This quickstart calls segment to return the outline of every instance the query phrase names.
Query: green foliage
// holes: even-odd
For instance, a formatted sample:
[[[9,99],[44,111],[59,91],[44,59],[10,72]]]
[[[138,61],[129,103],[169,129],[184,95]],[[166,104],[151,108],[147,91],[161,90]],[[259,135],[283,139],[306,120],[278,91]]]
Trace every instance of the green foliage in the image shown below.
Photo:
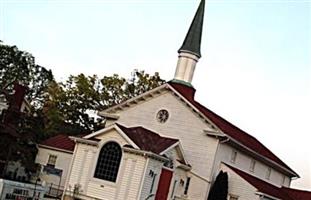
[[[108,107],[119,103],[156,87],[164,83],[158,74],[150,75],[142,71],[134,71],[130,79],[126,79],[116,74],[100,78],[95,75],[91,76],[80,74],[75,76],[71,75],[65,82],[58,83],[54,80],[52,72],[43,67],[36,64],[33,56],[29,53],[20,50],[15,46],[4,45],[0,41],[0,92],[5,91],[12,92],[13,86],[13,82],[16,81],[29,88],[26,96],[32,107],[32,113],[37,116],[30,121],[40,121],[40,126],[32,122],[32,125],[27,125],[29,130],[38,134],[35,138],[40,140],[52,135],[62,132],[62,133],[75,134],[92,131],[100,128],[99,124],[100,120],[95,113]]]
[[[35,58],[30,54],[20,50],[15,46],[4,45],[1,41],[0,44],[0,94],[5,96],[7,102],[13,101],[13,92],[14,83],[18,83],[28,88],[27,91],[26,98],[32,109],[27,112],[23,113],[19,110],[10,106],[8,109],[0,113],[3,118],[0,122],[0,145],[3,147],[7,147],[7,151],[2,151],[0,154],[0,160],[8,162],[10,160],[21,161],[28,171],[33,169],[34,165],[33,161],[36,154],[36,149],[35,144],[42,133],[44,129],[43,118],[37,115],[42,107],[45,93],[48,85],[54,79],[51,71],[47,70],[43,67],[35,64]]]
[[[83,73],[76,76],[70,76],[66,82],[62,83],[58,83],[54,82],[49,85],[44,107],[43,111],[46,118],[46,131],[49,135],[61,130],[66,133],[75,134],[97,130],[100,126],[100,119],[95,116],[96,111],[102,110],[145,92],[158,86],[165,82],[156,74],[151,76],[143,71],[136,71],[128,81],[126,79],[116,74],[99,78],[95,75],[91,76],[85,76]]]
[[[0,42],[0,91],[5,90],[12,91],[13,87],[13,82],[16,81],[23,85],[28,87],[28,91],[26,96],[30,103],[32,105],[36,108],[42,107],[43,103],[43,96],[46,89],[53,77],[51,70],[48,70],[45,68],[36,64],[34,57],[30,53],[20,50],[15,46],[4,45],[4,44]]]
[[[33,168],[33,161],[36,151],[35,144],[46,138],[56,134],[63,133],[71,135],[84,133],[97,130],[101,127],[100,123],[101,119],[96,116],[97,111],[102,110],[131,98],[156,87],[164,83],[158,74],[150,75],[142,71],[134,71],[130,79],[126,79],[116,74],[100,78],[95,75],[89,76],[82,74],[71,76],[64,82],[59,83],[54,80],[52,71],[36,64],[35,59],[31,54],[20,50],[15,46],[4,45],[0,40],[0,95],[4,93],[8,101],[12,100],[13,87],[13,83],[16,82],[28,88],[26,97],[31,106],[30,112],[22,113],[18,110],[10,109],[2,113],[10,117],[9,123],[4,123],[1,119],[0,115],[0,146],[9,146],[8,153],[4,151],[0,152],[0,160],[21,160],[24,165],[29,169]]]

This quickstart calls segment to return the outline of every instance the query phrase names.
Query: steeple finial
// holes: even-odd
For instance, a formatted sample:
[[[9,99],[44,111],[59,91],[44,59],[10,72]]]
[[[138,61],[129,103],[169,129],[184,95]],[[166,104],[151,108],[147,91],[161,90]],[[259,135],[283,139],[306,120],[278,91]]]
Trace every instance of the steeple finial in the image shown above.
[[[201,56],[200,45],[201,47],[201,38],[203,26],[204,11],[205,5],[205,0],[202,0],[199,6],[192,22],[185,39],[181,47],[178,51],[178,53],[184,52],[193,54],[199,57],[198,58],[202,57]]]
[[[192,87],[191,83],[193,77],[196,64],[201,56],[200,48],[201,44],[201,39],[203,26],[204,10],[205,4],[205,0],[201,0],[201,2],[199,6],[192,22],[185,39],[180,49],[178,50],[179,56],[177,65],[174,78],[172,81],[187,85]]]

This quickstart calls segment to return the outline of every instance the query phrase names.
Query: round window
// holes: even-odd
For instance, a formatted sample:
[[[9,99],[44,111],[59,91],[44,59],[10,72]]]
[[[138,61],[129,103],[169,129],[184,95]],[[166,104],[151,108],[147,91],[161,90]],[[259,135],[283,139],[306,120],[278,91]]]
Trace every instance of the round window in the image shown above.
[[[159,111],[158,112],[156,117],[157,119],[160,123],[165,123],[169,117],[169,114],[167,110],[163,109]]]

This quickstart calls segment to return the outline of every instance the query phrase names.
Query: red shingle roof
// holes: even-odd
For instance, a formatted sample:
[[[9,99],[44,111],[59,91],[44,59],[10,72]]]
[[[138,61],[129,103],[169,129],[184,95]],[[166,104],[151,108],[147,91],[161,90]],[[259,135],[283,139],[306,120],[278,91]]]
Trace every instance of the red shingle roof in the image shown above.
[[[258,191],[268,195],[270,195],[274,197],[279,198],[283,200],[292,200],[288,195],[282,192],[280,187],[277,187],[271,184],[253,176],[242,171],[231,166],[227,165],[225,166],[227,166],[242,178],[246,181],[253,186],[258,189]]]
[[[228,165],[225,166],[227,166],[242,178],[246,181],[253,186],[258,189],[258,191],[271,196],[284,200],[311,200],[311,192],[294,189],[282,187],[278,187],[262,180],[251,175],[247,173]]]
[[[176,139],[171,138],[163,137],[156,133],[142,127],[141,126],[137,127],[132,127],[128,128],[123,126],[119,124],[116,124],[141,150],[147,151],[150,151],[154,153],[158,154],[165,150],[177,142],[179,141]]]
[[[178,83],[169,82],[169,86],[170,85],[179,93],[184,97],[195,107],[201,112],[209,119],[219,128],[227,135],[254,151],[267,158],[275,162],[296,174],[296,173],[281,160],[275,155],[267,148],[255,138],[237,127],[221,117],[202,105],[194,100],[195,89]]]
[[[69,136],[63,134],[59,134],[59,135],[54,136],[40,143],[40,145],[42,145],[50,147],[59,149],[73,152],[75,146],[75,142],[73,140],[69,139]]]
[[[290,188],[282,187],[282,191],[292,198],[294,200],[311,200],[311,193],[310,191],[306,191],[294,189]]]

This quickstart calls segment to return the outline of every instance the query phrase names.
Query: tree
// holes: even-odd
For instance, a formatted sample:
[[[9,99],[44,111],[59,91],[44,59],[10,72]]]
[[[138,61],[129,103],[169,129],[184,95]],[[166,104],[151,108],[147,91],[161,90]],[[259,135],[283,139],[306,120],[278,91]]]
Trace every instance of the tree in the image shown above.
[[[49,85],[48,90],[43,111],[46,118],[46,132],[50,135],[62,130],[63,133],[76,134],[83,132],[87,132],[96,130],[100,128],[99,124],[100,120],[95,114],[96,111],[102,110],[113,105],[118,104],[126,100],[156,87],[164,83],[164,82],[157,73],[151,76],[143,71],[134,71],[131,78],[128,80],[116,74],[99,78],[95,75],[89,76],[82,74],[75,76],[70,76],[67,81],[60,83],[53,82]]]
[[[228,192],[228,176],[227,172],[220,171],[216,178],[216,179],[213,185],[212,185],[209,193],[208,200],[227,200]]]
[[[0,94],[3,100],[8,103],[8,108],[4,110],[0,113],[1,118],[0,123],[0,142],[2,147],[7,146],[7,151],[0,152],[0,160],[5,161],[6,165],[10,161],[15,161],[19,160],[25,166],[27,170],[31,170],[35,167],[33,161],[36,154],[36,149],[35,144],[38,140],[38,136],[42,133],[43,127],[42,118],[35,114],[40,113],[43,103],[45,90],[53,78],[52,72],[39,65],[35,64],[35,59],[30,53],[20,50],[15,46],[4,45],[0,40]],[[21,112],[21,106],[25,99],[27,99],[31,109],[27,112]],[[6,174],[4,169],[2,175]]]
[[[20,159],[27,168],[32,169],[33,159],[35,155],[35,151],[34,144],[39,142],[47,137],[60,133],[66,133],[71,135],[85,133],[101,128],[100,123],[101,119],[97,117],[95,113],[108,107],[122,102],[126,100],[158,86],[164,83],[158,74],[150,75],[142,71],[134,71],[130,79],[126,79],[115,74],[111,76],[105,76],[101,79],[95,75],[89,76],[82,74],[71,76],[65,82],[57,83],[54,79],[52,71],[45,68],[35,63],[35,59],[30,53],[20,50],[15,46],[5,45],[0,40],[0,95],[4,96],[10,105],[8,109],[0,114],[0,146],[10,145],[9,153],[4,152],[0,152],[0,160],[8,159],[13,160]],[[16,102],[13,97],[16,92],[13,84],[17,84],[26,88],[25,97],[31,105],[31,109],[29,113],[23,113],[18,109],[13,106]],[[22,98],[24,101],[24,92]]]
[[[31,115],[27,112],[23,112],[22,107],[27,88],[15,82],[14,85],[12,94],[5,92],[6,98],[8,102],[8,108],[2,111],[1,115],[0,128],[0,146],[5,147],[7,151],[0,151],[0,160],[4,161],[4,166],[2,166],[0,171],[2,171],[1,175],[6,177],[6,167],[10,161],[20,161],[28,172],[34,169],[34,165],[33,161],[36,154],[36,149],[35,144],[37,132],[36,131],[42,123],[38,123],[37,118]]]
[[[53,76],[52,71],[45,68],[36,64],[35,63],[35,59],[30,53],[20,50],[15,46],[4,45],[0,40],[0,92],[5,90],[12,93],[13,87],[13,83],[17,82],[20,84],[28,87],[28,91],[26,95],[27,100],[36,108],[42,108],[44,98],[43,97],[45,91],[50,82],[54,79]]]

